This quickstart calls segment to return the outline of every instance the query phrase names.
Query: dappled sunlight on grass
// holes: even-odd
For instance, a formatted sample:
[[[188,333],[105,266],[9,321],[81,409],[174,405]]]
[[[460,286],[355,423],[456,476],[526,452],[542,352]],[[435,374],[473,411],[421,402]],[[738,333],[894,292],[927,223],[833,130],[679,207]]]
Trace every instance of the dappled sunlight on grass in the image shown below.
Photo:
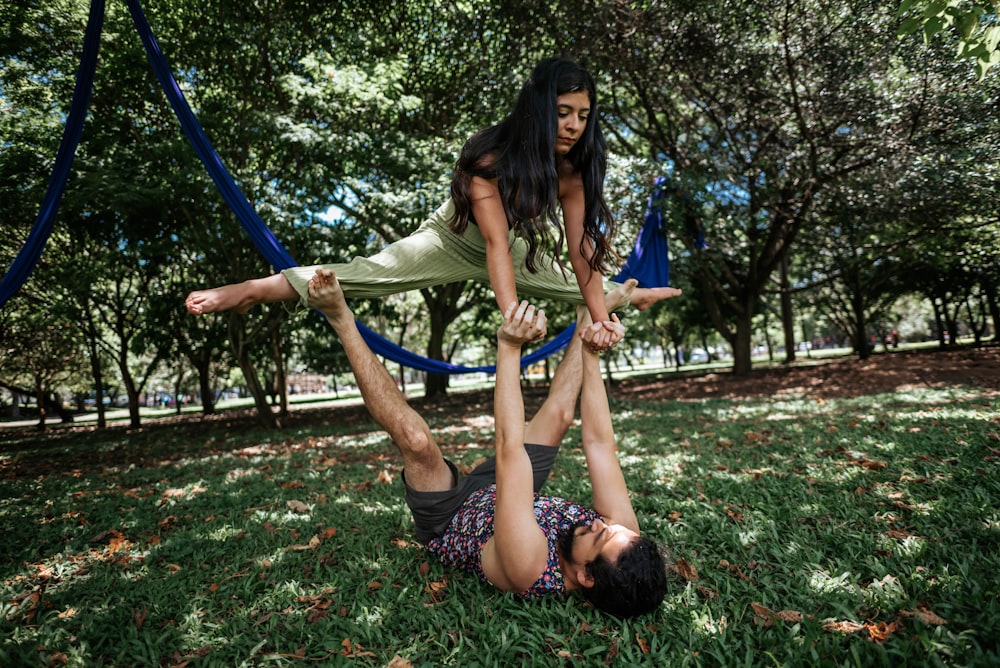
[[[225,483],[232,483],[242,478],[249,476],[258,476],[262,474],[259,470],[246,468],[234,468],[225,473]]]
[[[262,522],[268,522],[281,524],[288,523],[295,523],[309,520],[311,516],[295,511],[270,510],[264,509],[257,509],[249,516],[254,520]]]
[[[361,504],[357,507],[365,513],[398,513],[406,511],[408,509],[405,503],[388,504],[380,503],[375,504]]]
[[[384,618],[384,614],[382,608],[378,606],[370,608],[364,608],[359,615],[355,616],[353,620],[355,624],[366,626],[378,626],[382,624]]]
[[[708,637],[720,634],[725,631],[728,621],[726,615],[716,619],[711,610],[699,607],[695,607],[691,613],[691,628],[697,634],[704,637]]]
[[[893,553],[901,557],[912,559],[922,556],[926,551],[927,544],[925,540],[917,536],[907,536],[900,538],[896,538],[884,535],[879,537],[877,541],[878,547],[884,551]]]
[[[836,575],[832,575],[826,571],[813,571],[808,574],[807,584],[808,588],[815,593],[842,593],[850,595],[856,595],[860,593],[860,589],[854,581],[850,573],[841,573]]]
[[[205,537],[210,540],[223,541],[236,537],[240,531],[239,529],[231,525],[222,525],[214,528],[206,533]]]
[[[907,391],[895,394],[832,400],[778,398],[635,403],[615,412],[621,458],[643,533],[669,546],[683,567],[659,612],[635,622],[614,621],[573,599],[526,604],[432,560],[413,539],[394,446],[367,423],[353,436],[336,427],[199,437],[198,443],[142,442],[150,462],[0,481],[0,527],[4,558],[0,563],[0,664],[20,665],[58,651],[73,665],[184,665],[387,665],[397,653],[417,665],[752,665],[766,661],[778,665],[987,665],[997,655],[996,620],[1000,618],[1000,489],[997,402],[946,390]],[[491,419],[470,414],[450,418],[434,416],[445,452],[463,466],[490,453]],[[546,491],[586,502],[591,496],[576,426],[566,440]],[[116,437],[117,447],[138,450],[141,444]]]

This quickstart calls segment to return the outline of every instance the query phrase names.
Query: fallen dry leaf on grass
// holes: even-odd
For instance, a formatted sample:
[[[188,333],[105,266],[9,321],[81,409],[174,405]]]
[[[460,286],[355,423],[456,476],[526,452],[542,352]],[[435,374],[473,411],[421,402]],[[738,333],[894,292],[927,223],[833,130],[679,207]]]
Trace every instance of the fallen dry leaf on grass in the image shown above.
[[[430,595],[430,602],[423,604],[427,607],[431,607],[440,603],[444,600],[448,584],[448,579],[444,576],[441,580],[428,582],[424,588],[424,592]]]
[[[855,622],[847,621],[828,621],[822,626],[823,630],[833,632],[854,633],[864,628],[864,625]]]
[[[864,628],[868,631],[870,639],[876,642],[881,643],[888,639],[890,635],[903,627],[894,620],[888,623],[884,622],[865,623]]]
[[[801,622],[803,618],[803,614],[799,611],[789,610],[774,611],[759,603],[754,602],[750,604],[756,615],[754,621],[755,624],[763,624],[765,628],[769,628],[774,625],[775,621],[780,621],[796,623]]]
[[[355,658],[363,656],[375,656],[374,652],[365,651],[361,645],[353,642],[350,639],[346,638],[341,642],[342,649],[340,653],[342,655],[349,658]]]
[[[321,540],[318,535],[314,535],[310,540],[308,544],[305,545],[299,544],[292,545],[285,549],[288,550],[297,551],[310,550],[314,549],[321,544]]]
[[[285,505],[292,511],[298,513],[307,513],[309,509],[308,505],[300,501],[296,500],[288,500]]]
[[[695,567],[691,565],[683,558],[678,558],[675,563],[674,567],[677,573],[688,582],[700,580],[699,575]]]
[[[752,578],[743,573],[742,568],[736,564],[731,564],[726,560],[724,559],[719,561],[718,567],[729,571],[729,572],[745,582],[753,582]]]
[[[926,624],[934,626],[946,625],[948,622],[938,615],[921,604],[915,611],[901,611],[901,615],[905,617],[917,617]]]

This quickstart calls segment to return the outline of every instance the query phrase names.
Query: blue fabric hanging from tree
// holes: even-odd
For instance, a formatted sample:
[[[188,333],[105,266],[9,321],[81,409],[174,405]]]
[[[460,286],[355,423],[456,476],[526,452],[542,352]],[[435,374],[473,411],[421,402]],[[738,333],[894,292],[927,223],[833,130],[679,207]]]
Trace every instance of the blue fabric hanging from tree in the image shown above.
[[[31,230],[22,248],[0,281],[0,309],[21,288],[36,265],[52,230],[81,136],[88,109],[93,86],[104,16],[104,0],[93,0],[87,24],[83,50],[69,113],[48,186]]]
[[[648,200],[644,222],[633,249],[621,270],[614,280],[621,282],[634,277],[638,282],[639,287],[666,287],[670,285],[670,268],[669,253],[662,209],[662,200],[666,194],[666,188],[670,181],[664,177],[657,177],[654,183],[653,191]]]
[[[670,264],[666,222],[664,218],[664,210],[668,197],[673,198],[675,205],[679,206],[684,227],[683,234],[689,238],[694,248],[699,249],[707,248],[703,229],[694,204],[688,195],[677,186],[673,186],[668,178],[660,176],[655,179],[653,190],[648,200],[644,222],[634,247],[620,272],[614,280],[621,282],[629,278],[635,278],[638,282],[639,287],[665,287],[670,285]]]
[[[35,223],[22,250],[0,282],[0,308],[20,289],[36,265],[50,234],[80,138],[92,91],[104,14],[104,0],[93,0],[72,104],[50,183]],[[134,23],[154,71],[186,135],[227,203],[258,250],[276,270],[297,266],[295,261],[260,217],[236,184],[198,122],[179,87],[137,0],[126,0]],[[378,354],[411,368],[433,373],[448,374],[495,371],[494,365],[468,367],[419,356],[387,340],[358,322],[358,327],[369,346]],[[522,367],[542,360],[566,346],[571,339],[574,327],[570,327],[533,352],[522,357]]]

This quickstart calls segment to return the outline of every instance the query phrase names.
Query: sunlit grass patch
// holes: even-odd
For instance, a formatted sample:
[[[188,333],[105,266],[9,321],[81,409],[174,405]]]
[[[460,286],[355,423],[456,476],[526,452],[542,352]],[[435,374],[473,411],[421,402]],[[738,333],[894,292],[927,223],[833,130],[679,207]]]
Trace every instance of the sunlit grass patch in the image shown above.
[[[385,666],[397,655],[417,665],[988,665],[997,662],[1000,619],[1000,487],[996,400],[946,388],[822,402],[807,396],[735,401],[614,403],[620,453],[643,531],[668,546],[684,567],[658,613],[626,623],[600,614],[577,599],[524,604],[470,576],[443,569],[414,542],[394,448],[385,435],[366,424],[351,435],[338,427],[203,436],[196,442],[128,442],[117,435],[105,445],[115,453],[153,449],[145,464],[125,461],[103,470],[81,468],[36,478],[0,480],[0,665],[42,665],[64,655],[66,665],[334,665]],[[434,422],[449,456],[465,466],[490,453],[490,417],[436,415]],[[586,501],[590,491],[577,428],[573,428],[546,491]],[[73,460],[94,443],[88,440],[61,448]]]

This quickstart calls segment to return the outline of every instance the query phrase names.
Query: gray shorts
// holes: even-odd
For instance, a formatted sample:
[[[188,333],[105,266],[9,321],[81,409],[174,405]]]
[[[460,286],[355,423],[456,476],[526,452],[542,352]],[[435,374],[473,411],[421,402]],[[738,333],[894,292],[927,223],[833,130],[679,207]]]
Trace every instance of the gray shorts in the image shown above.
[[[424,544],[444,534],[452,519],[469,496],[473,493],[496,482],[496,465],[495,458],[490,458],[478,466],[466,476],[460,475],[452,462],[444,459],[452,472],[456,484],[449,490],[438,492],[423,492],[414,490],[406,483],[404,470],[403,475],[406,502],[410,509],[415,523],[415,533],[417,540]],[[559,447],[533,444],[525,444],[525,449],[532,464],[534,492],[539,493],[550,472],[558,453]]]

